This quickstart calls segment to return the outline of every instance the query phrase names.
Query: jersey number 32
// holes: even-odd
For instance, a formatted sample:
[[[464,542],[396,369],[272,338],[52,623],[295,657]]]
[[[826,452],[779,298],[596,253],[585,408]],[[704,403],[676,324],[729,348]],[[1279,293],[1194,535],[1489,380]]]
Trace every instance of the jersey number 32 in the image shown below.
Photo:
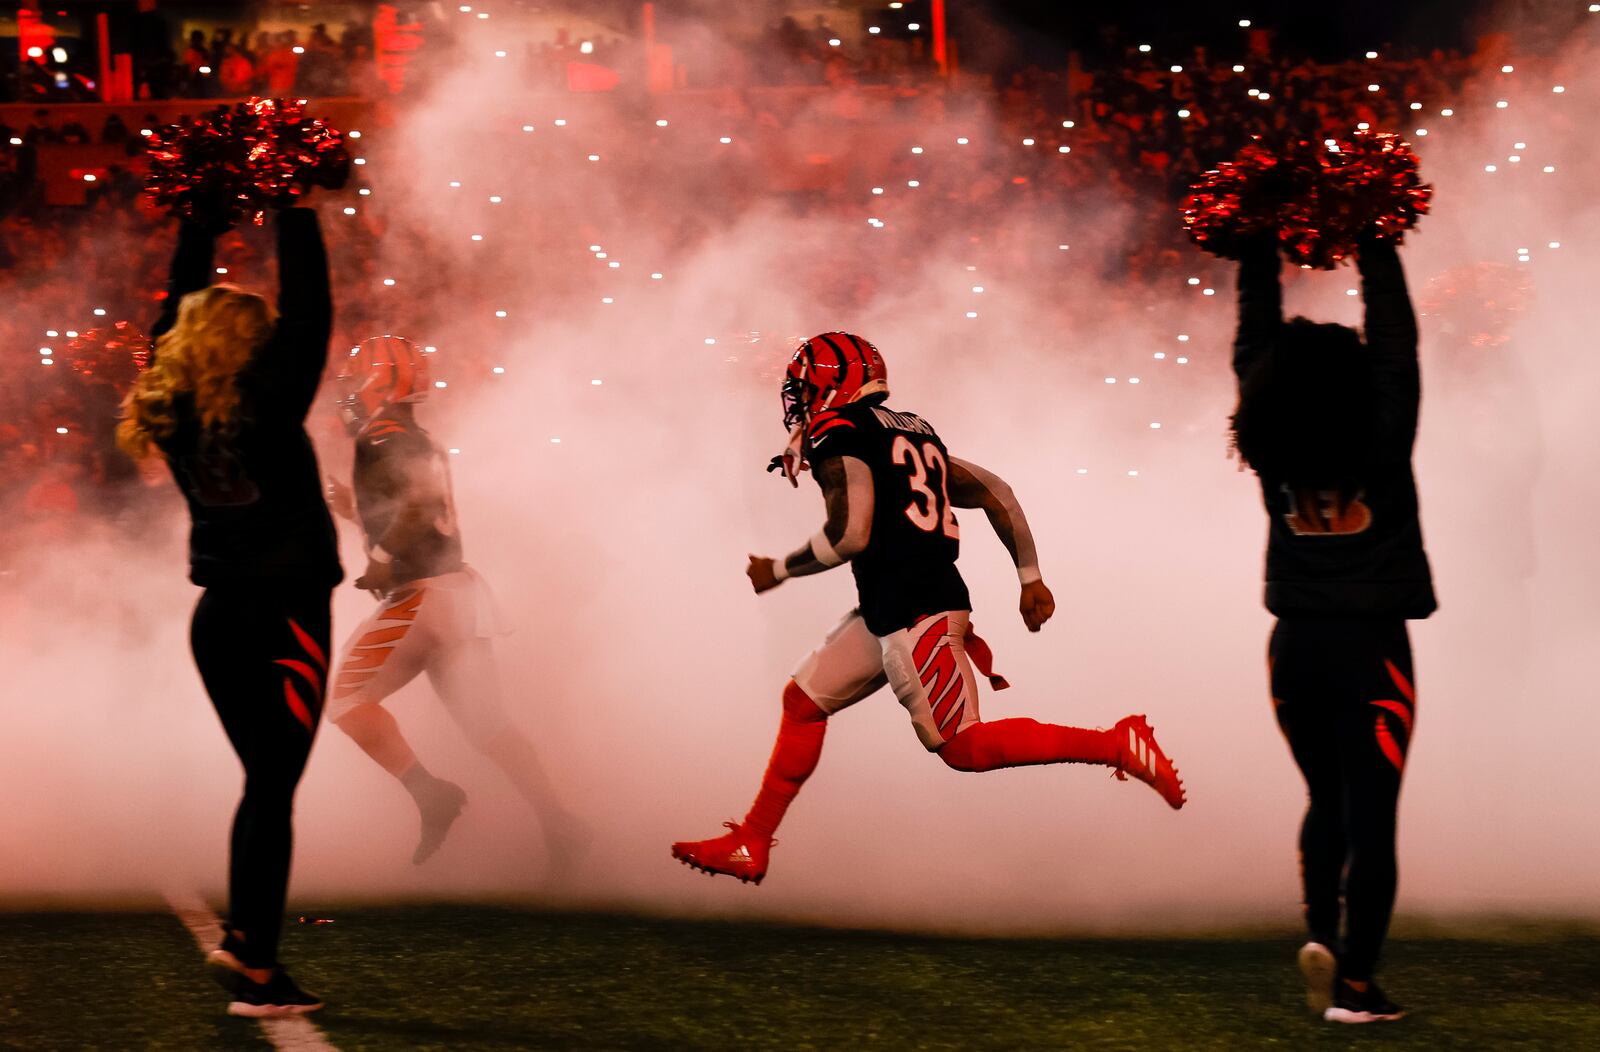
[[[903,511],[911,523],[924,532],[941,532],[948,538],[959,539],[959,527],[948,494],[948,466],[944,455],[934,442],[924,442],[920,448],[903,435],[895,437],[890,456],[894,463],[906,467],[910,472],[909,483],[913,498]],[[937,474],[937,490],[929,483],[930,467]]]

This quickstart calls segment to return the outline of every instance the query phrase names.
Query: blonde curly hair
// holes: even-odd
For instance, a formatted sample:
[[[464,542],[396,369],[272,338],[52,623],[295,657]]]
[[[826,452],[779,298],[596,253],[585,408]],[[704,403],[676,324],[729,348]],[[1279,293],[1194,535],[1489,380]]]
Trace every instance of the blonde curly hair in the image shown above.
[[[120,447],[137,460],[159,451],[158,441],[171,435],[178,424],[173,405],[180,394],[190,394],[199,423],[207,429],[222,429],[230,423],[239,401],[237,374],[270,336],[276,320],[274,309],[264,297],[229,284],[219,284],[185,295],[180,302],[175,325],[157,339],[154,361],[139,377],[123,401],[117,436]]]

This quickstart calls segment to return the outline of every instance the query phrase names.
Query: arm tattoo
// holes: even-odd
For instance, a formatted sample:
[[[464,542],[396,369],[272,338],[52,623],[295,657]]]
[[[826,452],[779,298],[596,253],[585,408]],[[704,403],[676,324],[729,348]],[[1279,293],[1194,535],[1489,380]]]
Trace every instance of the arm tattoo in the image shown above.
[[[803,576],[822,572],[845,561],[864,550],[870,535],[874,498],[870,471],[863,462],[853,457],[833,457],[811,466],[823,491],[826,508],[826,520],[821,532],[783,560],[784,576]]]

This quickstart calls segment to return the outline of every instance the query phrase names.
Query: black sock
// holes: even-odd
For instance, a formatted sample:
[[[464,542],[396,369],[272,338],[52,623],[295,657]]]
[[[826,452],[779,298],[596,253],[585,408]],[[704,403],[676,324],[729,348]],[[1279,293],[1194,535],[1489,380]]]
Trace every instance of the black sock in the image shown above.
[[[410,793],[419,806],[423,806],[430,802],[435,788],[439,780],[425,769],[419,761],[415,761],[399,778],[401,783]]]

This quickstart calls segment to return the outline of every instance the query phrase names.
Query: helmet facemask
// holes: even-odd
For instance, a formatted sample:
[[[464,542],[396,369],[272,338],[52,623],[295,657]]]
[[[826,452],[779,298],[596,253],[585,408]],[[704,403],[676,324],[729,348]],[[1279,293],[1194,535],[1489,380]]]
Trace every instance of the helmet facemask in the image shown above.
[[[810,419],[811,407],[818,394],[818,389],[809,381],[801,377],[790,375],[785,378],[781,387],[784,427],[788,432],[804,425]]]
[[[358,434],[389,405],[420,402],[426,398],[429,386],[427,359],[414,351],[413,344],[401,337],[384,336],[368,339],[354,349],[337,378],[341,390],[337,403],[346,428],[353,435]]]

